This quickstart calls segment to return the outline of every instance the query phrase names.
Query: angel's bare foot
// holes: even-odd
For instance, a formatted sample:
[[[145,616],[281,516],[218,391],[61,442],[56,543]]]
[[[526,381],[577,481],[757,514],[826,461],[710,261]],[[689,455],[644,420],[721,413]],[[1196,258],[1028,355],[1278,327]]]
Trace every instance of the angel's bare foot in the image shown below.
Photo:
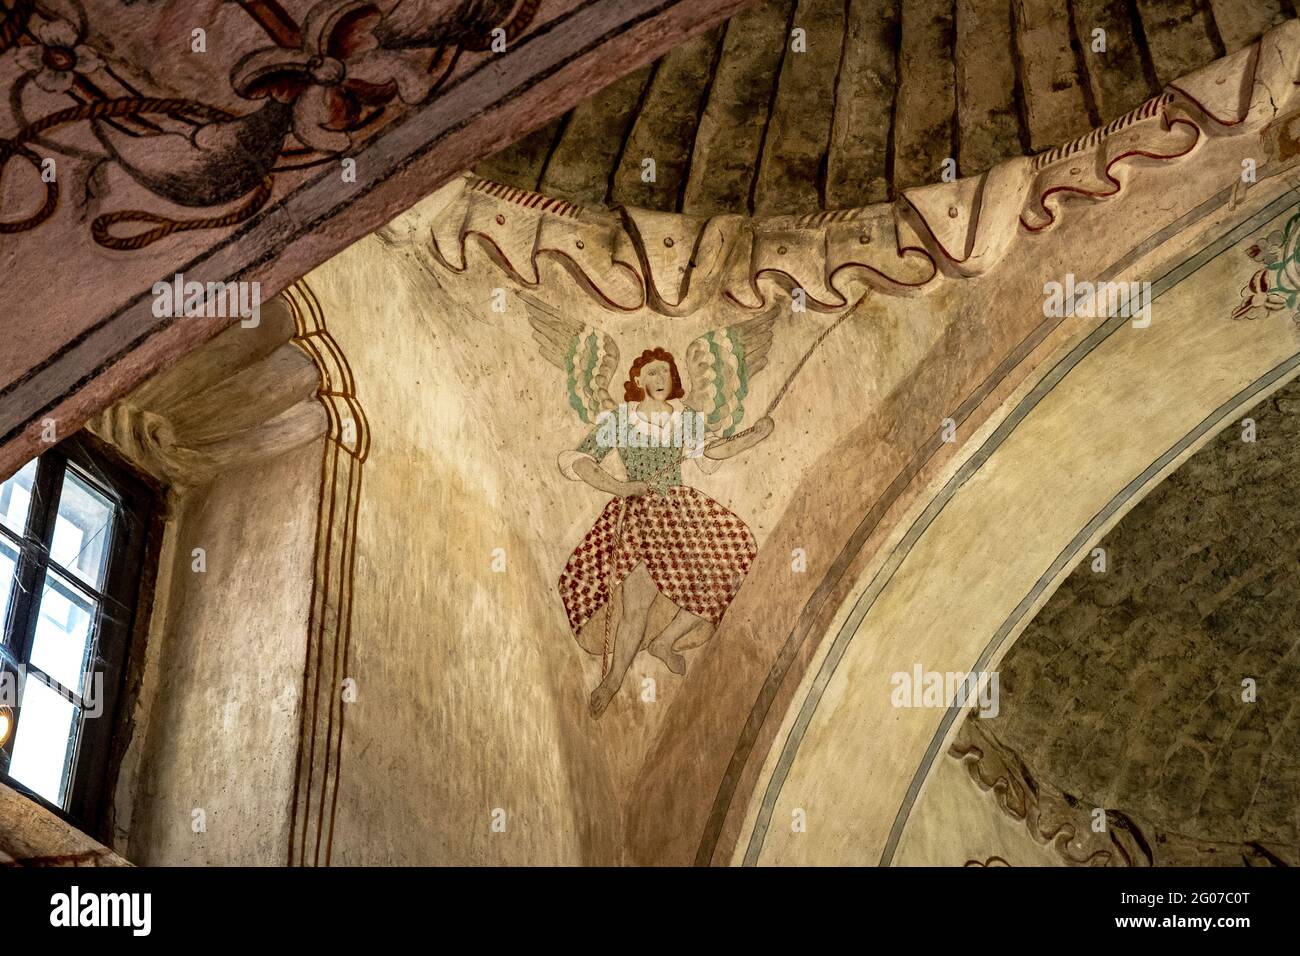
[[[618,688],[610,686],[607,682],[603,682],[591,692],[589,699],[589,710],[593,718],[599,718],[607,708]]]
[[[662,661],[674,674],[683,675],[686,670],[686,660],[682,654],[674,650],[672,646],[673,638],[669,636],[661,635],[650,642],[647,649],[651,654]]]

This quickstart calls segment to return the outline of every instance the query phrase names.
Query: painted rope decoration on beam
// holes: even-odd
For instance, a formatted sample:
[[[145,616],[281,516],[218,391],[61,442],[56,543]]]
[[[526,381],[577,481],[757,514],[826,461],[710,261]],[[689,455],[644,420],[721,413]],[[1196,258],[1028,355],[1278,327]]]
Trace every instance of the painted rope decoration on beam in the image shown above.
[[[522,34],[536,16],[541,0],[525,0],[507,22],[514,0],[496,0],[486,6],[466,1],[431,25],[403,15],[401,5],[383,14],[377,4],[355,0],[322,0],[308,11],[300,30],[276,4],[243,4],[243,8],[276,42],[240,57],[228,76],[231,89],[242,99],[262,105],[240,116],[192,98],[147,96],[104,64],[88,45],[86,12],[80,11],[80,26],[39,16],[32,0],[21,0],[0,22],[0,55],[12,47],[26,72],[12,92],[21,113],[23,88],[29,80],[49,92],[65,92],[80,103],[27,122],[20,114],[17,133],[0,139],[0,171],[16,158],[26,160],[44,189],[44,200],[34,214],[0,222],[0,232],[12,234],[36,229],[54,214],[59,200],[58,178],[43,175],[47,154],[61,150],[44,134],[72,123],[89,122],[104,149],[101,159],[116,163],[138,184],[163,200],[185,207],[206,209],[239,203],[227,213],[181,219],[141,210],[125,210],[97,215],[91,227],[95,242],[108,248],[135,251],[179,231],[223,228],[255,216],[272,195],[276,170],[287,159],[295,169],[336,160],[352,149],[358,136],[369,136],[390,104],[420,105],[434,95],[450,75],[461,49],[488,50],[497,29],[506,43]],[[149,223],[156,227],[125,236],[111,230],[118,223]]]

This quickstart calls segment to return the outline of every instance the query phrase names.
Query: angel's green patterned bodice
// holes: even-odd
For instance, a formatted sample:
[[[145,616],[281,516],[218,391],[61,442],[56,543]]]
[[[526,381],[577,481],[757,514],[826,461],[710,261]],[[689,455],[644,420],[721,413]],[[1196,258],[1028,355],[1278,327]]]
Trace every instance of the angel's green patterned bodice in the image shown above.
[[[635,413],[635,406],[620,406],[620,412],[606,413],[578,447],[577,451],[599,462],[612,450],[616,450],[627,471],[627,481],[643,481],[659,492],[682,484],[681,459],[684,454],[699,454],[704,438],[703,418],[694,410],[687,408],[673,414],[670,425],[660,427],[649,425]],[[629,410],[620,418],[623,409]]]

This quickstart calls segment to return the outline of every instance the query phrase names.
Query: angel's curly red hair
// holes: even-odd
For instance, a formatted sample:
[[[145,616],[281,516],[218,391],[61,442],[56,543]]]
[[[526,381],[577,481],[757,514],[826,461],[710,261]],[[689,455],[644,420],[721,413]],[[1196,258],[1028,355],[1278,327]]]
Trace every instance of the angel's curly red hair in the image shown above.
[[[645,398],[645,392],[636,381],[645,365],[655,361],[665,362],[669,366],[671,381],[671,388],[667,400],[683,398],[685,393],[677,366],[672,354],[661,348],[656,347],[644,351],[631,365],[627,381],[624,386],[624,402],[640,401]]]

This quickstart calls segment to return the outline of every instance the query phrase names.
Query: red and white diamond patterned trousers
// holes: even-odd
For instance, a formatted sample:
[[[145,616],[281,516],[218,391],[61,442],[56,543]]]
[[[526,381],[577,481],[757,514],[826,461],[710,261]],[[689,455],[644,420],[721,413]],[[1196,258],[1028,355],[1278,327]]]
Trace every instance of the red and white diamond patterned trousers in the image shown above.
[[[689,486],[672,486],[664,493],[627,498],[620,539],[618,527],[621,500],[612,499],[569,559],[559,579],[559,588],[572,629],[576,633],[608,602],[611,593],[642,561],[661,593],[677,606],[717,624],[736,593],[757,554],[756,540],[741,519],[703,493]]]

